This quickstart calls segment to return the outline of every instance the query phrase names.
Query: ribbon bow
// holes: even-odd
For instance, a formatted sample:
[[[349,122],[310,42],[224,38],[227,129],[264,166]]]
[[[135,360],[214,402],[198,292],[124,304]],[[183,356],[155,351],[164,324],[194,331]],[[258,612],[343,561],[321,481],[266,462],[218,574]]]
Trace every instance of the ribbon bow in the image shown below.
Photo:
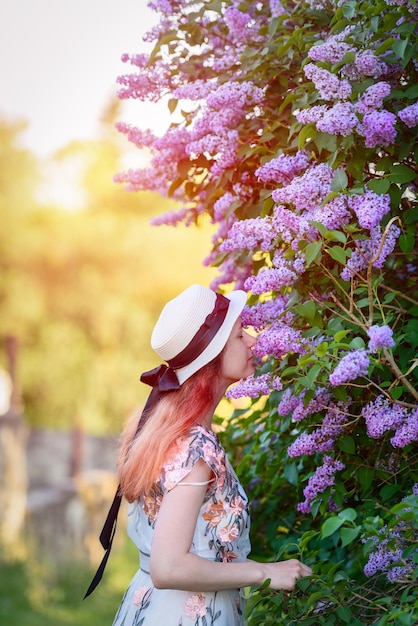
[[[175,371],[170,367],[164,364],[162,364],[153,369],[143,373],[140,378],[140,381],[162,392],[170,391],[179,389],[180,385]]]

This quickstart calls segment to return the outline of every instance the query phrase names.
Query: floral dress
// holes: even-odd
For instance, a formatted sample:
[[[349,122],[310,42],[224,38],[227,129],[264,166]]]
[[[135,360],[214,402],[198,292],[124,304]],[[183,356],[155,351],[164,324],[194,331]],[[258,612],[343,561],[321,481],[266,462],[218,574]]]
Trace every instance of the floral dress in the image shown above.
[[[250,550],[247,498],[235,474],[215,433],[201,426],[196,426],[190,432],[189,436],[176,442],[164,466],[160,477],[153,491],[142,496],[140,500],[128,505],[127,530],[139,550],[140,568],[132,579],[113,622],[113,626],[241,626],[244,622],[244,602],[241,590],[237,589],[203,592],[168,589],[158,589],[153,586],[149,571],[149,561],[155,524],[162,498],[181,481],[187,482],[187,476],[199,458],[209,465],[216,478],[209,483],[198,517],[191,547],[191,552],[207,559],[220,562],[236,562],[245,561]]]

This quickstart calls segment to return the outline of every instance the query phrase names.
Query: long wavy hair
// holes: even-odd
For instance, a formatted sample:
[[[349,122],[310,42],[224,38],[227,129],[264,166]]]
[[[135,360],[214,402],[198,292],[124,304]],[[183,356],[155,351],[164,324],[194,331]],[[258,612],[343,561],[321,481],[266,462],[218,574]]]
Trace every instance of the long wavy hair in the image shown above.
[[[121,492],[130,503],[139,498],[141,494],[149,492],[156,483],[170,448],[179,437],[187,436],[191,428],[202,421],[213,406],[219,394],[219,384],[223,354],[223,350],[218,356],[183,383],[178,391],[166,392],[149,415],[139,435],[135,437],[140,412],[135,413],[129,420],[121,435],[117,463]]]

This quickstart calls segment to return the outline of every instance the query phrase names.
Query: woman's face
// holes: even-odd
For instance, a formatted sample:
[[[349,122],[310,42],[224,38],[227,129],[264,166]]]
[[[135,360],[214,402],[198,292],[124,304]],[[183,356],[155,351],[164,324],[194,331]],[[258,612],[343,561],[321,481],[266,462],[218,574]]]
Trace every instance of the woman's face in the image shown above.
[[[255,369],[252,349],[255,343],[256,339],[242,329],[241,318],[240,316],[235,323],[225,347],[222,362],[222,376],[226,379],[228,386],[233,383],[254,373]]]

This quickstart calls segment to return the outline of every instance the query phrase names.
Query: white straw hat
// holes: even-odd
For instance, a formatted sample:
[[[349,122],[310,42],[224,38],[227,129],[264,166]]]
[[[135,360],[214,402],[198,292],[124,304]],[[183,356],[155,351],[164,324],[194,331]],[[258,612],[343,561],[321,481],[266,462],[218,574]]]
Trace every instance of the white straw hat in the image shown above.
[[[234,324],[240,315],[246,303],[246,292],[237,290],[223,296],[205,287],[196,284],[191,286],[165,305],[151,335],[151,345],[155,352],[165,361],[169,363],[184,351],[186,347],[193,348],[193,342],[210,314],[215,314],[219,302],[223,302],[227,308],[225,315],[214,335],[208,343],[203,343],[201,351],[193,359],[182,367],[173,366],[180,384],[184,382],[197,371],[216,357],[222,350],[226,344]]]

